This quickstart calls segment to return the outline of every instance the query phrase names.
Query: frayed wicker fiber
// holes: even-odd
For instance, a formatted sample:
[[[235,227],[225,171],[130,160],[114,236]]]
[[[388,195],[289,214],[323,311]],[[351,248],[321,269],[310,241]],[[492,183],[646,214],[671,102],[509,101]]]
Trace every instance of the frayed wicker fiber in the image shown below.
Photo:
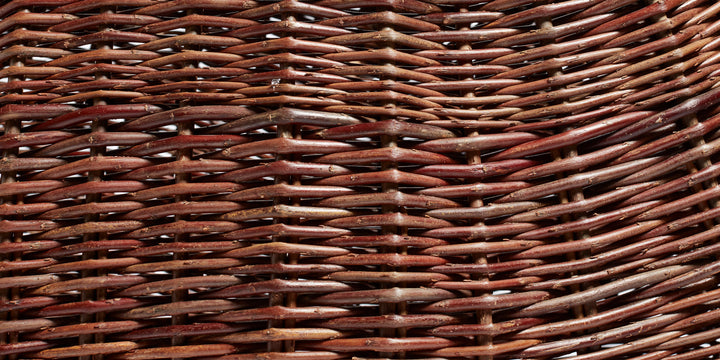
[[[720,206],[720,3],[713,0],[281,0],[13,0],[0,3],[0,359],[207,359],[227,360],[436,359],[670,359],[717,359],[720,353]]]

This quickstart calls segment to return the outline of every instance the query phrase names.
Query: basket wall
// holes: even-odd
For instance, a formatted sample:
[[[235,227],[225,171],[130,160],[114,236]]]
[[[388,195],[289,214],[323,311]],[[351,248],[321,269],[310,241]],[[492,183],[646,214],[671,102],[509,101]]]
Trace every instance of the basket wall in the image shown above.
[[[579,0],[561,1],[375,0],[265,1],[235,0],[12,0],[0,5],[0,127],[0,359],[440,359],[709,359],[718,357],[719,198],[720,58],[720,4],[710,0]]]

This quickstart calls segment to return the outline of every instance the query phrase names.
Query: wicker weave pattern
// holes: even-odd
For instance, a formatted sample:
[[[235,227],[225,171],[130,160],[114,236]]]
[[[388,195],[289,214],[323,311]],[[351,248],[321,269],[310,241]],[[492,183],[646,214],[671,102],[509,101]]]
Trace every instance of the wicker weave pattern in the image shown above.
[[[558,1],[506,0],[307,0],[11,0],[0,7],[0,152],[0,359],[352,359],[559,359],[710,359],[720,353],[718,321],[719,219],[720,88],[715,88],[720,68],[720,3],[710,0],[580,0]]]

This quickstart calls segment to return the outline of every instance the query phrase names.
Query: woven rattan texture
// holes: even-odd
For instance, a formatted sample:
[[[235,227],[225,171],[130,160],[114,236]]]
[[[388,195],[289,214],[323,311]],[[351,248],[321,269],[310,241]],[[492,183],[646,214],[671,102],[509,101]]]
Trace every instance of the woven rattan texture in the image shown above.
[[[0,152],[0,358],[5,359],[372,359],[716,359],[720,350],[719,242],[720,88],[716,87],[720,66],[720,3],[710,0],[572,0],[568,1],[366,0],[275,1],[224,0],[13,0],[0,5]]]

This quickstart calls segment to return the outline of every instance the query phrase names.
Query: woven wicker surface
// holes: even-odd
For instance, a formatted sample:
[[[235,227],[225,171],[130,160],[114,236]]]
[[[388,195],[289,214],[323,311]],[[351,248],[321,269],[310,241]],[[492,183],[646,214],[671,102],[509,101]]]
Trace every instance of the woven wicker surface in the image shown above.
[[[242,0],[13,0],[0,5],[0,151],[0,359],[347,359],[351,358],[416,359],[710,359],[720,352],[718,261],[720,88],[715,87],[720,68],[720,3],[710,0],[587,0],[553,1],[384,0],[256,1]]]

